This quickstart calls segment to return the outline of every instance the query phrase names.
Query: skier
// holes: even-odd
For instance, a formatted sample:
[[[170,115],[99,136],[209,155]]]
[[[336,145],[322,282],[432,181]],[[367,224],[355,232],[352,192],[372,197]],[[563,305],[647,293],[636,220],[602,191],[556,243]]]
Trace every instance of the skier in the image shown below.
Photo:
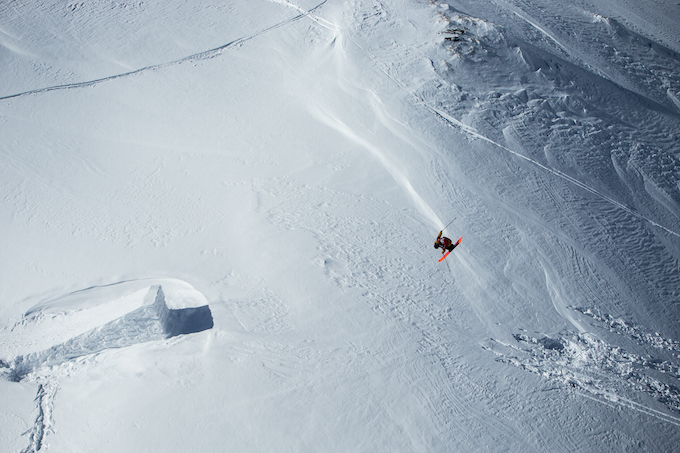
[[[442,235],[443,231],[440,231],[434,244],[434,249],[442,248],[442,255],[447,251],[451,252],[460,242],[460,241],[454,244],[448,237],[443,237]]]

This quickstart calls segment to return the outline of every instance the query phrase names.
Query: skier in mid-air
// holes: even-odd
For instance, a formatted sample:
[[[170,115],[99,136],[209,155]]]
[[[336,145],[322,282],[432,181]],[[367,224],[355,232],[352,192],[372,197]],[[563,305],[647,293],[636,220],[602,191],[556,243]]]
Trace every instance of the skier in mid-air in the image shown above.
[[[454,243],[447,237],[442,236],[443,231],[440,231],[434,244],[434,249],[442,248],[442,255],[447,251],[451,252],[460,242]]]

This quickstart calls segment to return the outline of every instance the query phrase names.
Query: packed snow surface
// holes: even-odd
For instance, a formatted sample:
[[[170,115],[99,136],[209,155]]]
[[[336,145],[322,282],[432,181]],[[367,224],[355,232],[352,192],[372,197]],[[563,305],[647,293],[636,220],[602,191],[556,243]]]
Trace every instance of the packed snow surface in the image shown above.
[[[580,0],[565,3],[542,0],[407,0],[63,1],[0,3],[0,360],[0,452],[64,451],[593,452],[669,452],[680,444],[680,5],[676,1]],[[442,263],[432,241],[441,230],[463,243]]]

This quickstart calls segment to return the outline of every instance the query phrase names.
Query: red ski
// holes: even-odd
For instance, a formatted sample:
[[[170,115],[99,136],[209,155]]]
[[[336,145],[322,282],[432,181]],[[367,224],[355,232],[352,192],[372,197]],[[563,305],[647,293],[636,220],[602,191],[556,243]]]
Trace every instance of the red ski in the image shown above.
[[[437,261],[442,262],[451,252],[456,247],[460,244],[462,240],[462,235],[458,240],[453,246],[452,250],[448,251]]]

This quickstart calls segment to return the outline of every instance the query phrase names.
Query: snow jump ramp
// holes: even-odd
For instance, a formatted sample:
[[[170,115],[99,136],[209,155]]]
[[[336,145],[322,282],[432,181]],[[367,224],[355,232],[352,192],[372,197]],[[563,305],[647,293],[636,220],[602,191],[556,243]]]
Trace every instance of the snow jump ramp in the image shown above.
[[[39,305],[27,313],[22,323],[13,329],[16,334],[14,344],[25,351],[21,344],[30,342],[32,349],[39,348],[41,341],[36,341],[33,333],[44,332],[42,343],[51,341],[51,346],[18,355],[4,366],[9,366],[8,378],[13,381],[20,381],[30,373],[44,366],[51,367],[84,356],[98,353],[107,349],[124,347],[136,344],[204,331],[212,328],[214,324],[208,304],[195,306],[206,299],[202,295],[184,282],[168,279],[174,299],[169,305],[162,284],[154,284],[135,290],[133,281],[82,290]],[[83,301],[100,299],[106,295],[125,292],[125,288],[132,293],[101,304],[91,302],[89,307],[83,308]],[[83,332],[70,337],[79,330]],[[124,310],[134,308],[122,314]]]

